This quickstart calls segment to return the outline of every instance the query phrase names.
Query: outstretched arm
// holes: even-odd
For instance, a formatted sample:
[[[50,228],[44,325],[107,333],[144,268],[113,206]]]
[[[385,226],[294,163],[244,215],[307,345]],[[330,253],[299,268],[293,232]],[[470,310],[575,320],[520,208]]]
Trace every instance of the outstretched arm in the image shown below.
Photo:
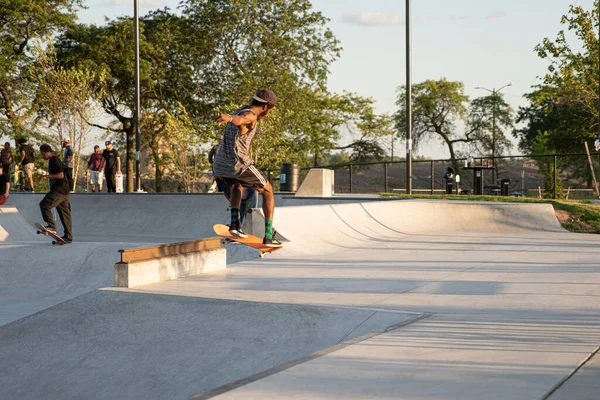
[[[219,126],[223,124],[230,123],[236,126],[250,125],[257,121],[257,118],[255,114],[251,112],[247,112],[241,115],[233,115],[221,113],[214,120]]]

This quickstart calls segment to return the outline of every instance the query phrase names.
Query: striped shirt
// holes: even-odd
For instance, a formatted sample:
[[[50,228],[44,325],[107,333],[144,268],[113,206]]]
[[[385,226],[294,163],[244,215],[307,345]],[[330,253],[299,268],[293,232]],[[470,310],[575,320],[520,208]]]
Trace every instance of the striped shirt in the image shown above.
[[[221,145],[214,158],[213,171],[216,176],[224,178],[237,178],[245,172],[253,162],[250,156],[250,148],[251,142],[256,133],[256,126],[245,134],[240,136],[239,128],[231,123],[227,123],[223,135]],[[240,115],[248,111],[253,113],[246,105],[235,111],[232,115]]]

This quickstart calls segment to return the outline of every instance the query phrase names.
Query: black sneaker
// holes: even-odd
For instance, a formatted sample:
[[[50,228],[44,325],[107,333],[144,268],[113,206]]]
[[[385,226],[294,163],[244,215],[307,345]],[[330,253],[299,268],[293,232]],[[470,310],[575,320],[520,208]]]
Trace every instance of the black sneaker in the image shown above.
[[[247,234],[242,230],[239,224],[240,223],[232,223],[229,228],[229,233],[233,236],[239,238],[247,238]]]
[[[263,245],[264,245],[267,247],[281,247],[283,246],[281,242],[274,238],[269,239],[265,237],[264,237],[263,241]]]
[[[61,238],[64,242],[66,244],[72,243],[73,239],[71,238],[67,238],[66,236],[62,236]]]

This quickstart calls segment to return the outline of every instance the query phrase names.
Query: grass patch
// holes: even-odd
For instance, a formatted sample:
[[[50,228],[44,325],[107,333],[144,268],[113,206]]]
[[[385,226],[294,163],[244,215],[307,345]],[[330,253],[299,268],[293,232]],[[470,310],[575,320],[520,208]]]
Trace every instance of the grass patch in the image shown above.
[[[524,203],[539,203],[552,204],[558,219],[563,227],[571,232],[582,233],[600,233],[600,204],[594,204],[587,200],[566,200],[538,199],[518,197],[488,196],[448,195],[412,195],[389,193],[382,193],[381,197],[388,198],[411,199],[445,199],[450,200],[473,201]]]

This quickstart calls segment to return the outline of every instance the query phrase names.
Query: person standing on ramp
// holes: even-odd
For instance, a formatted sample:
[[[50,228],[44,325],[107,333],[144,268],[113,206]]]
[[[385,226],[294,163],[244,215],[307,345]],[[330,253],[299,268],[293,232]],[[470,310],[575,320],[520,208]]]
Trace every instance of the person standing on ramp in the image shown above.
[[[72,243],[72,225],[70,201],[70,188],[63,170],[63,165],[61,161],[54,153],[50,145],[43,143],[40,147],[40,153],[45,160],[49,160],[48,165],[48,174],[42,176],[42,179],[50,179],[50,190],[40,203],[40,208],[43,218],[47,225],[43,228],[47,231],[56,234],[56,227],[53,215],[51,209],[56,208],[63,226],[64,232],[62,239],[67,243]]]
[[[223,179],[231,189],[230,197],[231,207],[231,222],[229,230],[231,236],[243,238],[248,237],[241,228],[240,217],[240,209],[243,187],[250,187],[256,189],[263,197],[263,210],[265,218],[265,236],[262,243],[268,247],[281,247],[281,243],[273,237],[273,222],[275,203],[274,199],[273,188],[263,172],[255,165],[250,156],[250,144],[256,133],[258,120],[266,118],[275,108],[277,104],[277,98],[275,93],[268,89],[260,89],[251,99],[250,104],[239,108],[232,114],[219,114],[214,120],[219,125],[226,124],[221,145],[214,158],[213,169],[215,176]]]

